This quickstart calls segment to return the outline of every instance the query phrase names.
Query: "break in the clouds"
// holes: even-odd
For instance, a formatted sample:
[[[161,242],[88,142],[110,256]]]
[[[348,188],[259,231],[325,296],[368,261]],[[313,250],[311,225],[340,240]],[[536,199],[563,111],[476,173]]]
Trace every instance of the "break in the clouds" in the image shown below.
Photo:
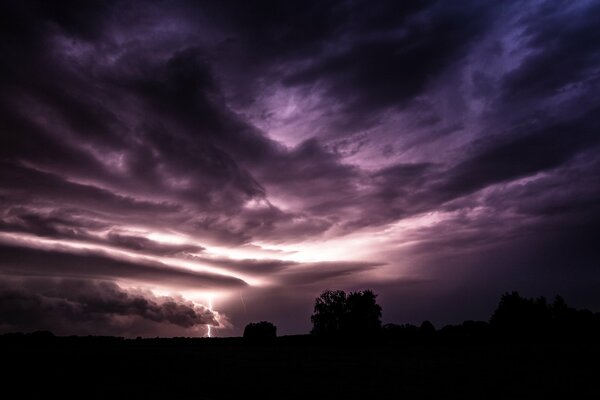
[[[203,335],[208,325],[221,329],[217,334],[237,334],[249,320],[272,320],[284,334],[308,331],[312,298],[325,288],[375,288],[384,307],[384,321],[413,322],[427,318],[441,323],[486,316],[502,291],[518,289],[530,295],[562,295],[581,306],[600,308],[598,258],[594,251],[600,214],[600,46],[600,5],[590,1],[427,1],[211,2],[179,1],[28,1],[4,1],[0,7],[0,259],[2,330],[51,329],[61,333],[170,334]]]

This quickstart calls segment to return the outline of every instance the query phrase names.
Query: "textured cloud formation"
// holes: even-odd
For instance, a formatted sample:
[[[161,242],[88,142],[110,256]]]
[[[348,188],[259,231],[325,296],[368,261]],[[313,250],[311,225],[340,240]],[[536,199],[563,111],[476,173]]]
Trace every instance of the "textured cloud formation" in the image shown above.
[[[90,251],[77,251],[73,249],[54,250],[0,245],[3,257],[0,263],[0,270],[7,274],[16,275],[85,277],[94,278],[118,278],[145,281],[150,283],[171,285],[177,287],[215,288],[232,287],[242,287],[246,285],[244,281],[233,277],[190,270],[153,262],[121,259]]]
[[[220,327],[219,315],[203,306],[179,298],[167,297],[157,297],[148,292],[137,290],[128,291],[111,282],[83,280],[32,279],[20,280],[13,279],[0,281],[0,309],[2,313],[2,329],[49,329],[63,333],[74,332],[81,334],[113,333],[118,330],[123,334],[131,335],[133,330],[147,329],[145,334],[155,331],[159,331],[162,324],[174,326],[182,332],[186,329],[208,325]]]
[[[599,261],[590,250],[600,217],[599,147],[600,5],[584,0],[571,2],[389,1],[296,1],[146,2],[143,7],[131,0],[59,2],[9,0],[0,5],[0,202],[0,274],[4,277],[76,278],[95,286],[98,279],[170,292],[204,303],[211,295],[231,318],[234,335],[251,319],[281,319],[280,333],[308,331],[311,298],[324,288],[380,288],[385,320],[402,322],[402,318],[482,318],[490,312],[471,305],[493,303],[501,292],[518,288],[533,295],[573,294],[585,307],[600,306],[599,296],[577,289],[577,283],[600,279],[590,271]],[[140,311],[135,318],[158,324],[154,331],[168,333],[169,318],[157,321]],[[467,290],[479,301],[465,301],[451,310],[443,309],[455,299],[464,299]],[[46,296],[34,286],[28,286],[26,296]],[[541,257],[538,249],[553,253],[555,257]],[[573,277],[569,285],[557,277],[566,275]]]

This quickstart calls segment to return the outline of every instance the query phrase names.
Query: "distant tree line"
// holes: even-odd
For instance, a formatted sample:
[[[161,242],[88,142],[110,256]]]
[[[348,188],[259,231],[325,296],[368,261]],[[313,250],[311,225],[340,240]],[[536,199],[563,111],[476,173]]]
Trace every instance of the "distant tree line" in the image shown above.
[[[503,294],[489,321],[467,321],[457,325],[449,325],[437,330],[430,321],[424,321],[419,326],[410,324],[381,324],[382,308],[376,301],[377,296],[371,289],[347,293],[341,290],[327,290],[315,299],[314,310],[311,320],[313,327],[310,335],[282,338],[283,342],[317,343],[323,340],[329,341],[364,340],[375,342],[398,343],[438,343],[459,344],[499,342],[595,342],[600,340],[600,314],[584,309],[576,309],[567,305],[564,299],[558,295],[551,303],[543,297],[533,298],[522,297],[517,291]],[[60,338],[47,331],[39,331],[28,334],[16,333],[0,335],[0,343],[52,343],[61,342],[106,344],[139,342],[143,345],[166,341],[183,344],[196,340],[209,340],[200,338],[140,339],[134,340],[108,336],[66,337]],[[248,324],[245,328],[243,338],[246,342],[264,344],[274,342],[277,336],[277,327],[267,320]]]
[[[418,326],[409,324],[398,325],[392,324],[381,325],[381,308],[376,302],[376,294],[369,290],[353,292],[347,295],[342,291],[326,290],[315,300],[314,313],[311,318],[313,325],[312,334],[324,337],[349,338],[370,338],[377,337],[386,341],[414,343],[445,342],[451,343],[464,342],[515,341],[541,342],[556,341],[592,341],[600,339],[600,313],[594,313],[588,310],[579,310],[568,306],[563,298],[558,295],[551,304],[544,297],[528,298],[523,297],[517,292],[503,294],[497,307],[489,321],[466,321],[458,325],[449,325],[437,330],[430,321],[425,321]]]
[[[568,306],[562,297],[556,296],[553,302],[548,302],[545,297],[531,298],[522,297],[517,291],[503,294],[497,307],[488,322],[484,321],[467,321],[457,325],[449,325],[437,330],[427,321],[419,327],[408,324],[401,325],[391,324],[383,325],[381,333],[382,337],[388,341],[411,342],[475,343],[492,342],[533,342],[540,343],[549,342],[598,341],[600,337],[600,313],[594,313],[586,309],[580,310]]]

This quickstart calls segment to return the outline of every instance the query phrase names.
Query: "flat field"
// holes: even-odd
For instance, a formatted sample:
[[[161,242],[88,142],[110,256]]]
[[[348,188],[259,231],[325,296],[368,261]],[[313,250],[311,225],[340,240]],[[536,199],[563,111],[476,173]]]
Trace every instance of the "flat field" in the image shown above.
[[[282,337],[272,344],[250,344],[240,339],[178,339],[110,340],[57,338],[45,343],[0,343],[2,387],[5,393],[14,392],[7,398],[22,399],[78,398],[85,399],[387,399],[454,398],[458,399],[567,398],[600,398],[600,345],[552,344],[437,345],[316,343],[306,340]]]

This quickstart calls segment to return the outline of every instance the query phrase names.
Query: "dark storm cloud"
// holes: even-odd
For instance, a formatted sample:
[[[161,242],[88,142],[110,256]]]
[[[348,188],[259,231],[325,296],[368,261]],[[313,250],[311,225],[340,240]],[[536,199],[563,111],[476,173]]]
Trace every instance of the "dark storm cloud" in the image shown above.
[[[42,126],[32,119],[38,116],[31,113],[31,109],[26,113],[20,108],[34,108],[28,104],[20,104],[14,94],[5,94],[4,101],[0,100],[0,128],[3,132],[2,140],[3,144],[0,153],[5,164],[4,169],[11,167],[9,163],[17,164],[22,160],[34,161],[36,164],[56,169],[63,172],[72,170],[74,165],[78,166],[78,174],[89,174],[93,176],[103,175],[101,163],[77,149],[66,137],[61,139],[55,135],[49,127]],[[7,104],[7,99],[13,99],[14,104]]]
[[[281,192],[282,196],[300,197],[295,193],[303,193],[301,200],[303,204],[309,211],[309,215],[316,215],[323,214],[327,216],[331,215],[332,203],[336,203],[335,207],[341,210],[348,202],[353,203],[359,193],[356,187],[356,182],[361,178],[361,171],[357,168],[343,163],[339,156],[328,151],[314,138],[301,144],[284,156],[274,157],[269,164],[264,166],[258,173],[270,186],[275,193]],[[332,192],[337,193],[335,197],[331,196]]]
[[[291,74],[285,81],[290,85],[297,85],[324,82],[331,94],[345,102],[351,113],[369,113],[385,107],[402,105],[421,94],[426,84],[450,64],[466,54],[467,46],[492,23],[490,9],[492,4],[476,2],[469,4],[465,2],[451,4],[440,2],[427,10],[412,16],[415,20],[403,21],[409,17],[402,12],[396,14],[390,8],[388,24],[380,24],[377,20],[381,15],[368,13],[363,16],[364,20],[351,27],[349,43],[340,43],[341,51],[337,54],[327,54],[307,68]],[[365,4],[353,11],[359,13],[361,8],[367,8]],[[422,11],[416,6],[413,11]],[[397,21],[391,20],[396,15]]]
[[[93,229],[101,229],[109,227],[106,223],[101,222],[77,215],[77,211],[72,209],[65,212],[62,210],[58,212],[42,213],[34,209],[21,206],[12,206],[7,204],[0,216],[0,231],[9,232],[29,233],[39,236],[60,239],[60,238],[73,239],[92,239],[92,235],[89,234],[88,230]]]
[[[217,16],[231,35],[230,43],[241,42],[240,50],[247,52],[246,56],[263,67],[273,61],[310,60],[310,66],[290,74],[286,79],[287,84],[306,84],[321,80],[342,97],[350,91],[365,104],[372,102],[373,106],[397,104],[419,93],[426,81],[463,53],[472,39],[489,27],[492,5],[473,2],[463,2],[455,4],[428,0],[411,2],[381,1],[376,4],[366,1],[341,2],[329,1],[310,4],[303,2],[276,2],[250,1],[243,4],[226,2],[202,7],[204,11]]]
[[[161,285],[170,285],[181,288],[237,288],[247,286],[244,281],[234,277],[204,272],[193,271],[148,261],[119,259],[98,252],[86,251],[74,251],[66,248],[53,250],[39,249],[4,244],[0,244],[0,250],[3,256],[0,262],[0,270],[5,274],[19,276],[63,276],[87,278],[115,278],[136,280]]]
[[[109,67],[101,63],[93,67],[86,58],[57,59],[57,47],[22,54],[22,58],[35,57],[37,66],[54,62],[48,76],[66,79],[37,79],[28,84],[17,67],[12,69],[15,92],[35,99],[58,114],[55,124],[32,122],[19,103],[7,103],[6,120],[8,136],[4,179],[15,198],[32,198],[32,192],[44,192],[46,200],[66,202],[121,215],[125,212],[136,214],[154,209],[175,214],[185,206],[200,213],[186,223],[184,228],[224,243],[249,243],[253,237],[298,237],[319,234],[338,224],[353,227],[384,223],[430,209],[467,191],[558,165],[564,159],[559,153],[582,148],[576,144],[561,150],[560,134],[544,135],[547,127],[487,146],[484,151],[434,175],[425,170],[413,172],[415,179],[403,179],[404,163],[369,176],[320,144],[318,139],[307,140],[288,152],[226,108],[220,80],[213,73],[223,60],[214,57],[214,51],[191,42],[156,56],[149,56],[146,45],[135,42]],[[304,71],[295,71],[287,83],[304,84],[321,81],[337,101],[351,101],[358,112],[367,113],[415,98],[424,91],[427,83],[453,62],[465,56],[474,40],[493,25],[494,7],[480,4],[451,5],[428,1],[407,6],[381,4],[372,8],[360,2],[307,7],[293,4],[244,5],[253,11],[249,13],[230,5],[197,7],[184,3],[177,10],[196,10],[190,15],[213,15],[223,20],[221,28],[256,49],[263,39],[277,42],[255,57],[269,70],[270,63],[304,59],[310,61]],[[136,13],[122,3],[110,6],[84,6],[79,12],[36,6],[30,18],[48,22],[37,29],[74,38],[93,47],[96,54],[103,54],[103,47],[118,48],[108,26],[112,10],[120,9],[124,20]],[[265,187],[273,193],[292,201],[300,212],[283,212],[271,206],[259,212],[241,209],[245,202],[266,197]],[[516,148],[526,158],[542,140],[545,154],[532,162],[538,167],[505,162]],[[72,176],[88,179],[117,192],[67,181]],[[302,34],[293,25],[303,26],[309,20],[324,28]],[[119,108],[125,95],[137,99],[135,109]],[[56,172],[46,172],[22,165],[22,161]],[[340,45],[335,52],[323,52],[328,43]],[[89,68],[74,73],[73,61]],[[84,28],[79,21],[89,17],[94,21]],[[145,113],[143,122],[135,122],[140,111]],[[114,151],[117,162],[103,155]],[[271,32],[283,32],[284,41]],[[169,224],[177,224],[181,220],[175,216]],[[111,169],[111,163],[119,163],[118,170]],[[43,147],[32,147],[31,143],[43,143]]]
[[[108,190],[91,185],[71,182],[64,178],[57,175],[18,165],[7,163],[1,163],[0,177],[3,183],[2,192],[16,199],[39,199],[56,204],[77,206],[91,210],[120,213],[142,214],[152,212],[162,212],[167,213],[177,211],[180,206],[163,202],[158,203],[134,198],[130,196],[120,195]]]
[[[209,70],[201,60],[201,52],[193,46],[148,63],[148,55],[134,46],[127,50],[128,56],[120,58],[114,67],[108,70],[99,65],[87,70],[90,60],[78,56],[89,45],[101,54],[103,46],[117,50],[109,37],[81,31],[79,22],[95,9],[83,6],[80,12],[68,9],[63,17],[46,24],[46,14],[37,6],[31,6],[34,12],[29,18],[37,21],[41,31],[36,39],[46,45],[37,52],[24,53],[8,62],[6,80],[11,83],[5,86],[7,102],[3,103],[4,154],[11,163],[25,160],[33,165],[61,174],[102,181],[102,185],[139,195],[158,188],[181,200],[193,201],[207,207],[218,205],[224,208],[236,207],[246,199],[262,193],[260,188],[244,170],[238,167],[232,155],[218,147],[238,144],[255,150],[263,139],[242,141],[247,132],[241,132],[221,105],[210,98],[219,95]],[[120,107],[124,93],[134,94],[147,108],[148,115],[157,115],[155,119],[146,118],[140,127],[132,125],[130,111]],[[54,30],[51,24],[58,24],[62,30]],[[94,13],[92,17],[100,19],[102,15]],[[100,42],[87,43],[94,37]],[[62,15],[57,6],[56,14]]]
[[[61,209],[43,212],[34,208],[30,208],[17,206],[13,207],[8,206],[0,216],[0,231],[16,233],[26,233],[57,240],[65,239],[88,243],[117,247],[123,249],[162,256],[172,256],[184,253],[198,253],[204,250],[202,246],[187,244],[170,244],[157,242],[144,237],[110,231],[112,225],[92,213],[86,213],[76,209]],[[108,230],[108,234],[98,233]]]
[[[376,225],[412,215],[425,211],[435,203],[434,194],[426,186],[429,181],[434,181],[435,177],[440,175],[439,167],[431,163],[416,163],[414,164],[399,164],[380,170],[370,176],[373,183],[373,190],[365,200],[371,209],[369,213],[365,213],[358,219],[351,223],[357,226]]]
[[[526,131],[519,135],[513,135],[508,138],[499,137],[485,140],[484,148],[480,152],[456,165],[448,171],[444,189],[451,191],[450,196],[455,196],[485,187],[499,182],[511,180],[544,171],[551,170],[567,162],[578,153],[595,148],[600,142],[600,122],[597,117],[599,109],[594,109],[573,121],[567,121],[553,124],[542,128],[532,127],[516,128]]]
[[[423,2],[414,6],[390,7],[382,5],[372,8],[360,3],[350,5],[334,4],[316,8],[277,4],[244,5],[249,11],[229,6],[200,8],[215,13],[232,23],[231,30],[242,32],[258,44],[261,38],[280,41],[274,47],[279,49],[271,58],[287,54],[291,57],[300,57],[299,49],[312,48],[316,53],[322,44],[341,36],[340,29],[352,38],[374,37],[373,43],[352,43],[341,55],[331,56],[326,55],[307,71],[295,74],[297,83],[322,80],[332,88],[353,90],[364,105],[372,99],[388,104],[397,104],[418,94],[429,77],[434,76],[454,57],[463,54],[471,39],[485,28],[490,12],[487,7],[449,6]],[[307,165],[319,173],[319,180],[327,185],[333,182],[341,183],[354,178],[352,171],[325,153],[315,154],[315,144],[307,142],[288,157],[267,140],[238,122],[213,100],[220,93],[202,49],[192,47],[175,53],[157,66],[133,70],[139,74],[131,76],[133,65],[139,66],[144,53],[125,59],[118,64],[118,74],[106,78],[135,93],[164,118],[176,120],[187,128],[174,135],[159,128],[147,129],[144,137],[154,150],[159,149],[159,155],[150,155],[143,149],[133,148],[128,161],[130,173],[139,181],[158,178],[143,176],[153,169],[150,165],[176,155],[176,162],[168,162],[172,175],[178,176],[192,166],[216,185],[228,180],[248,196],[260,194],[261,190],[232,160],[261,154],[273,166],[278,161],[302,172],[301,176],[287,169],[285,177],[292,176],[291,182],[318,184],[317,179],[312,179]],[[118,118],[103,106],[53,87],[44,91],[54,93],[48,99],[59,112],[64,113],[67,125],[77,134],[85,126],[86,135],[100,135],[104,142],[114,130],[107,123]],[[88,41],[99,37],[109,8],[98,5],[86,6],[75,12],[69,7],[55,9],[42,5],[33,7],[40,12],[39,17],[59,26],[64,32]],[[304,35],[287,24],[291,20],[303,27],[303,21],[312,21],[322,27]],[[400,28],[407,29],[396,38],[368,35]],[[192,133],[209,139],[202,145],[186,136]],[[192,190],[189,194],[199,200],[212,191],[203,189],[202,193]],[[73,86],[88,85],[85,77],[77,77],[71,82]],[[284,31],[291,36],[286,41],[270,32]],[[400,24],[421,15],[425,22]],[[354,98],[341,91],[339,98]],[[94,21],[88,25],[80,22],[89,18]],[[266,179],[276,182],[281,178],[273,176]],[[391,73],[377,72],[380,67]],[[530,67],[522,66],[515,74]],[[60,74],[61,70],[54,67],[54,73]],[[230,198],[236,198],[235,193],[228,193]],[[223,153],[215,145],[228,150]],[[192,180],[192,187],[201,182]],[[535,28],[535,20],[528,27]],[[590,24],[582,24],[580,31]],[[411,68],[404,75],[403,68]],[[335,82],[343,78],[343,84]],[[173,127],[162,127],[167,131]],[[567,36],[562,42],[569,42]]]
[[[158,330],[161,325],[174,325],[181,328],[190,328],[200,325],[220,326],[218,319],[211,310],[180,298],[164,296],[160,297],[138,290],[126,290],[109,281],[96,281],[65,279],[38,279],[3,279],[0,283],[0,313],[2,317],[0,328],[4,331],[46,329],[61,333],[95,334],[100,331],[109,334],[121,334],[137,322],[156,323]]]
[[[500,183],[509,182],[540,173],[556,174],[557,168],[566,165],[579,155],[598,149],[600,142],[600,128],[597,116],[598,110],[594,109],[572,120],[528,126],[517,126],[510,132],[493,136],[471,143],[465,150],[466,156],[458,163],[447,168],[435,163],[398,165],[378,171],[373,177],[376,189],[366,197],[368,206],[372,208],[366,217],[356,222],[369,225],[380,223],[438,209],[446,203],[455,201],[474,192]],[[515,197],[509,202],[518,203],[522,193],[514,193]],[[576,202],[580,195],[571,193],[566,195]],[[593,170],[598,167],[588,164],[586,169]],[[551,201],[549,197],[538,204],[542,208],[545,201]],[[494,202],[496,207],[510,199],[504,199],[502,202]],[[471,207],[475,204],[466,202],[463,206]],[[559,181],[551,176],[548,181]]]
[[[189,207],[202,207],[204,213],[213,210],[218,215],[224,210],[233,210],[254,196],[263,196],[261,187],[237,164],[232,155],[219,147],[218,139],[233,146],[237,144],[255,150],[265,139],[247,140],[248,144],[240,143],[243,135],[257,136],[248,129],[237,137],[235,123],[222,106],[208,98],[216,89],[208,70],[202,66],[199,52],[193,49],[182,51],[150,64],[145,69],[130,71],[131,64],[146,65],[145,55],[133,48],[131,57],[125,57],[113,69],[92,74],[82,69],[73,70],[72,59],[61,57],[52,42],[38,52],[24,53],[8,65],[5,78],[10,84],[5,87],[13,96],[6,95],[0,123],[3,129],[3,187],[8,203],[21,204],[34,198],[48,206],[63,207],[68,205],[86,210],[103,211],[108,217],[107,224],[119,220],[139,221],[145,210],[164,213],[181,210],[183,202]],[[134,93],[148,108],[148,115],[157,115],[155,119],[146,118],[141,126],[131,125],[127,109],[120,108],[120,97],[125,93]],[[46,30],[47,37],[41,34],[36,40],[47,41],[57,32],[48,25],[40,22],[38,30]],[[67,26],[63,31],[76,36],[60,40],[78,44],[80,30]],[[222,238],[217,234],[215,239],[228,241],[233,234],[221,223]],[[85,18],[88,10],[85,6],[80,15],[72,10],[65,12]],[[44,13],[32,14],[27,18],[44,20]],[[49,66],[43,74],[35,69]],[[157,201],[150,201],[147,197],[162,197]],[[86,33],[83,39],[88,42],[92,37]],[[25,73],[17,66],[23,61]],[[81,68],[87,61],[78,59]],[[83,181],[87,184],[74,183],[72,179]],[[69,25],[72,18],[67,16],[66,20]]]
[[[582,223],[591,224],[596,223],[600,218],[600,174],[588,174],[589,170],[600,171],[600,160],[592,158],[588,153],[578,162],[571,162],[551,176],[530,183],[514,189],[515,193],[511,191],[499,191],[499,193],[491,192],[492,202],[501,203],[503,207],[518,210],[521,214],[534,216],[564,226],[575,226]],[[499,201],[493,197],[500,197]]]
[[[531,50],[517,70],[507,75],[503,83],[503,94],[510,102],[522,97],[526,98],[551,96],[562,90],[580,89],[584,86],[591,85],[597,86],[599,77],[597,68],[600,61],[600,50],[597,45],[600,38],[600,4],[591,2],[585,6],[576,2],[569,4],[562,4],[554,2],[542,2],[534,13],[525,17],[525,28],[524,35],[527,39],[527,45]]]

